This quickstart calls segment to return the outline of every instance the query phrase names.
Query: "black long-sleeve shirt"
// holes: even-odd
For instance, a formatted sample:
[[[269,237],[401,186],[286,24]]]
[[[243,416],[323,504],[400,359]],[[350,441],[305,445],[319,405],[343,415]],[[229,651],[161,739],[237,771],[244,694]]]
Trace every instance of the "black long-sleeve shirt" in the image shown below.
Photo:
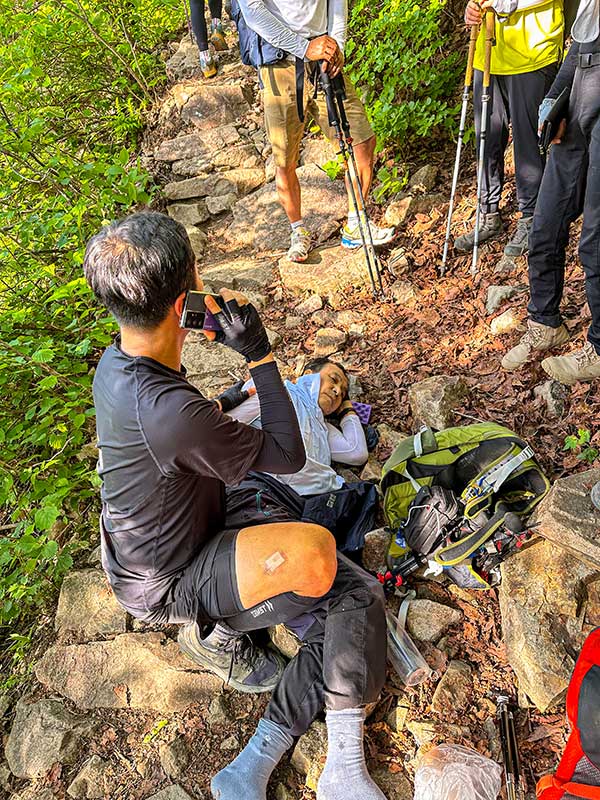
[[[132,610],[147,611],[160,607],[174,581],[209,539],[222,529],[225,517],[225,486],[238,484],[250,469],[268,472],[293,473],[304,467],[305,453],[296,415],[275,363],[264,364],[251,370],[261,405],[262,431],[229,418],[187,381],[183,369],[180,373],[150,358],[126,355],[118,340],[104,352],[97,369],[93,388],[97,420],[102,506],[101,528],[103,565],[119,601]]]
[[[600,52],[600,36],[595,41],[584,43],[573,41],[566,57],[547,95],[548,98],[556,99],[565,88],[571,89],[574,79],[576,69],[578,64],[579,54],[592,53]]]

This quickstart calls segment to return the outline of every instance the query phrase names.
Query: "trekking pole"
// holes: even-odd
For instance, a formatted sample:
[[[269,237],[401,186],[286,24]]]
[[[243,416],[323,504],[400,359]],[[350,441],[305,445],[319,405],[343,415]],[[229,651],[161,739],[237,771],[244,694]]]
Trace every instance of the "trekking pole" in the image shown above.
[[[481,201],[483,185],[484,167],[484,160],[490,97],[489,91],[490,83],[492,47],[495,43],[495,18],[493,9],[489,8],[485,11],[485,44],[481,119],[478,168],[477,175],[477,200],[473,255],[471,269],[471,274],[476,275],[479,245],[479,229],[481,214]]]
[[[441,266],[439,272],[440,276],[445,276],[451,230],[451,224],[453,213],[459,173],[461,156],[464,138],[468,105],[473,82],[473,65],[475,52],[480,26],[471,26],[469,46],[462,101],[462,105],[457,146],[452,182],[449,208],[446,227],[446,233]]]
[[[507,800],[522,800],[524,793],[521,778],[521,771],[517,740],[513,714],[508,707],[509,698],[500,694],[497,698],[497,716],[499,724],[507,794]]]
[[[352,205],[358,220],[359,230],[373,294],[376,298],[379,293],[384,294],[379,260],[375,252],[370,223],[367,215],[362,187],[359,179],[350,127],[345,110],[344,101],[346,99],[344,82],[341,74],[332,80],[327,73],[323,64],[321,64],[319,76],[320,82],[325,95],[329,124],[335,131],[348,176]]]

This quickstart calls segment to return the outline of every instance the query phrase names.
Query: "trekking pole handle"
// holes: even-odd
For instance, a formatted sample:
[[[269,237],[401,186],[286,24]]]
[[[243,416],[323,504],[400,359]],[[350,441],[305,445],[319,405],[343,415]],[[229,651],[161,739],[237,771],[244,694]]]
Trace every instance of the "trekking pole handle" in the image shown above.
[[[491,61],[492,49],[495,44],[495,14],[492,8],[488,8],[485,12],[485,43],[484,62],[483,89],[486,90],[490,87],[491,65]]]
[[[470,31],[470,35],[468,55],[465,78],[465,87],[471,87],[473,82],[474,60],[476,46],[479,35],[481,29],[481,25],[472,25]]]

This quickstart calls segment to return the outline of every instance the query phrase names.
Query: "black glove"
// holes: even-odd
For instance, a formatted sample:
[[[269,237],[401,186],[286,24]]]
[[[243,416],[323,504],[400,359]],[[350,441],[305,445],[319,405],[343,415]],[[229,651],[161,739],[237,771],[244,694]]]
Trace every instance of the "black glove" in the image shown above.
[[[250,396],[248,391],[241,389],[245,381],[241,380],[220,394],[216,399],[219,403],[224,414],[228,412],[242,404]]]
[[[216,333],[215,341],[223,344],[244,356],[247,362],[258,361],[264,358],[270,353],[271,349],[265,329],[258,313],[253,305],[249,303],[240,306],[237,300],[233,299],[225,302],[221,311],[214,315],[222,329]]]

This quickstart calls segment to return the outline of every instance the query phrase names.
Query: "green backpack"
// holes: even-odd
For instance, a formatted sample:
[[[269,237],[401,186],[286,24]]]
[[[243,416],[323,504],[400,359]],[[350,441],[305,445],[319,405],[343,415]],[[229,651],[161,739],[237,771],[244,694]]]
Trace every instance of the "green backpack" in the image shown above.
[[[537,461],[530,446],[509,429],[492,422],[486,422],[466,426],[450,428],[435,432],[429,427],[401,441],[383,467],[381,485],[384,513],[389,526],[395,531],[407,520],[410,506],[421,487],[436,485],[453,491],[464,505],[464,517],[471,521],[482,511],[493,513],[498,502],[520,516],[527,516],[551,488]],[[393,539],[390,551],[391,556],[401,555],[404,551]]]

